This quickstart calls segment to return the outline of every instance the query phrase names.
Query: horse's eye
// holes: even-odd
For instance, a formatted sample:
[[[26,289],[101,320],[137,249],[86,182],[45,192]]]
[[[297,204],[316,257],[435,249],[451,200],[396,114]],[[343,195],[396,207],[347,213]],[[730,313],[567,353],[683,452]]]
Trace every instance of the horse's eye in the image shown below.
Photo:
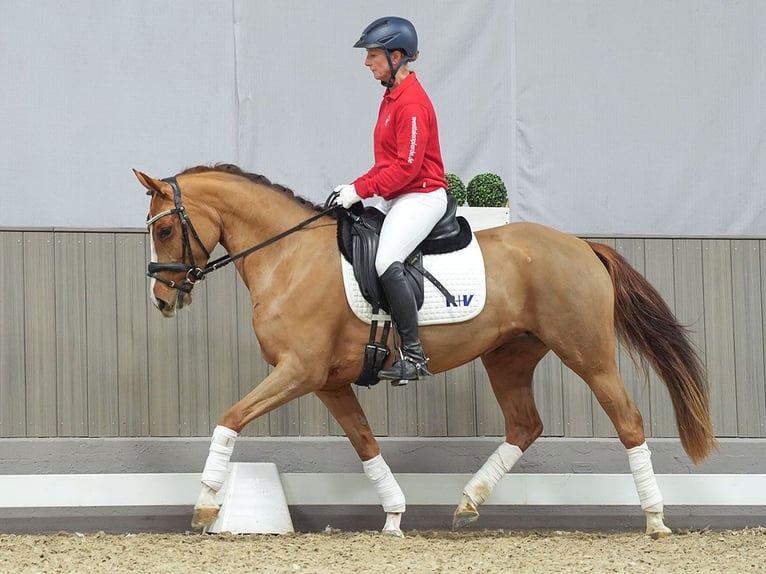
[[[165,226],[167,227],[163,227],[158,230],[158,235],[160,239],[167,239],[171,236],[172,232],[172,227],[170,226]]]

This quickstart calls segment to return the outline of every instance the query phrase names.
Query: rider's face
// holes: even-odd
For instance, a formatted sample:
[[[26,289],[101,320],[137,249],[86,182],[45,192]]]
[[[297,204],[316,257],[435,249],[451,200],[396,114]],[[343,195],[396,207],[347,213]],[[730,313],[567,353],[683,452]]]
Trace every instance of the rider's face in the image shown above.
[[[391,73],[385,50],[378,48],[371,48],[367,50],[367,55],[365,61],[365,66],[369,67],[376,80],[381,81],[389,81]],[[398,57],[400,59],[400,54],[394,51],[391,55],[392,62],[396,65]]]

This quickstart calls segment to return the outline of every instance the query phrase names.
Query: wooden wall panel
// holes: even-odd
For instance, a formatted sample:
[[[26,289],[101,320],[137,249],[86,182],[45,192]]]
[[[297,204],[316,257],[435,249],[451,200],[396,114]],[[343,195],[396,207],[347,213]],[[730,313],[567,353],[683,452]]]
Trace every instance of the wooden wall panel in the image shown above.
[[[562,370],[563,366],[557,356],[550,351],[538,364],[533,379],[535,402],[544,426],[543,435],[548,436],[556,436],[561,437],[565,436],[564,405]]]
[[[706,326],[705,333],[705,345],[708,371],[711,383],[711,406],[715,431],[718,436],[737,436],[737,397],[734,360],[734,340],[733,307],[730,242],[723,240],[705,240],[703,250],[704,313]]]
[[[52,232],[26,232],[24,236],[24,288],[25,328],[26,424],[27,436],[38,437],[57,436],[56,342],[55,275],[54,237]]]
[[[476,404],[477,436],[505,436],[505,426],[504,417],[492,390],[486,370],[480,359],[473,360],[474,368]]]
[[[445,380],[447,425],[447,436],[475,436],[477,427],[476,414],[476,402],[474,372],[474,361],[444,373]]]
[[[441,373],[410,384],[416,388],[417,392],[418,436],[447,436],[446,388],[445,375]]]
[[[312,393],[298,398],[300,418],[299,429],[299,434],[303,436],[327,436],[329,433],[329,413],[326,407],[316,395]]]
[[[761,287],[764,275],[761,268],[761,256],[758,240],[734,240],[731,249],[732,263],[733,323],[739,327],[734,330],[734,362],[736,377],[737,437],[766,437],[766,368],[764,356],[764,312],[761,294]]]
[[[87,330],[87,305],[85,279],[86,275],[85,256],[85,233],[58,233],[55,240],[55,256],[57,272],[55,278],[56,328],[56,347],[58,436],[89,436],[88,421]]]
[[[20,232],[2,232],[0,236],[0,310],[0,333],[2,337],[0,344],[0,428],[0,437],[27,437],[26,420],[26,360],[27,356],[25,346],[25,303],[26,293],[24,285],[24,234]]]
[[[418,416],[419,412],[418,406],[419,394],[417,389],[418,383],[403,386],[393,387],[385,383],[379,383],[378,386],[385,386],[387,390],[388,402],[388,436],[419,436]]]
[[[211,413],[210,402],[210,372],[209,341],[207,305],[207,282],[201,282],[194,287],[192,295],[192,303],[176,313],[178,325],[178,350],[180,429],[181,436],[204,436],[210,434],[211,422],[217,420],[222,413]]]
[[[88,422],[89,436],[106,437],[119,435],[117,351],[116,304],[116,278],[115,235],[111,233],[88,233],[85,243],[86,269],[86,310],[88,362],[87,366],[88,384]]]
[[[180,417],[180,406],[178,320],[166,318],[152,304],[147,304],[148,375],[149,393],[149,423],[151,436],[181,436]],[[146,261],[150,261],[149,244],[146,245]],[[147,279],[147,290],[152,285]]]
[[[0,231],[0,319],[3,339],[0,348],[0,436],[208,436],[226,409],[260,383],[272,369],[263,361],[251,323],[249,294],[231,265],[195,287],[192,304],[169,320],[161,316],[148,297],[146,234],[133,232],[9,231]],[[714,420],[719,436],[766,437],[766,362],[763,351],[766,334],[766,239],[617,238],[597,240],[614,246],[637,269],[646,275],[690,332],[711,374]],[[504,421],[480,359],[459,368],[398,389],[382,383],[370,389],[354,388],[374,432],[380,436],[504,436]],[[585,384],[550,353],[539,363],[534,380],[536,402],[545,426],[544,436],[614,437],[614,430]],[[254,436],[342,435],[342,430],[314,395],[296,400],[251,423],[242,434]],[[643,415],[648,436],[678,436],[668,392],[653,372],[648,386],[626,352],[618,350],[617,358],[624,383]]]
[[[355,387],[354,391],[365,414],[369,425],[375,434],[379,436],[387,436],[389,433],[389,404],[388,385],[379,382],[377,385],[368,388],[362,387]],[[333,434],[340,435],[344,433],[335,422],[331,420],[331,429],[334,429]]]
[[[148,436],[150,431],[149,406],[147,312],[148,297],[147,288],[147,281],[143,271],[146,264],[145,257],[145,247],[146,239],[143,235],[123,233],[116,236],[116,270],[117,355],[119,436]]]
[[[178,325],[177,321],[162,317],[153,307],[147,310],[148,342],[149,423],[151,436],[182,436],[180,420],[180,405]]]

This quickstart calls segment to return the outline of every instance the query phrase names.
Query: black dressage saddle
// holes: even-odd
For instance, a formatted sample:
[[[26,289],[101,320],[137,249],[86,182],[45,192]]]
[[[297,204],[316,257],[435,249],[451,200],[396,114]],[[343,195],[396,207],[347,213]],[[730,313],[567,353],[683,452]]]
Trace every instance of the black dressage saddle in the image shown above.
[[[345,259],[351,264],[362,295],[372,306],[375,311],[381,309],[388,311],[388,305],[375,268],[375,259],[379,243],[379,234],[385,215],[373,207],[363,207],[361,203],[357,203],[348,210],[338,210],[338,246]],[[466,219],[456,215],[457,208],[455,198],[448,194],[448,205],[445,213],[428,236],[404,262],[406,275],[415,293],[418,309],[422,306],[424,294],[424,278],[430,280],[450,301],[452,297],[436,278],[423,268],[423,255],[448,253],[467,247],[472,238],[471,228]]]

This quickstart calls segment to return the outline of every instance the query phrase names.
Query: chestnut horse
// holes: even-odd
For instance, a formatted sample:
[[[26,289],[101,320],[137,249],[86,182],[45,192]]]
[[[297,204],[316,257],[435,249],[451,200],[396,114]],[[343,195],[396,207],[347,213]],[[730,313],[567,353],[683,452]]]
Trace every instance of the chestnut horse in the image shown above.
[[[502,477],[541,434],[544,427],[535,405],[532,385],[535,366],[551,350],[588,385],[613,424],[626,452],[650,535],[663,537],[671,532],[663,523],[663,505],[646,444],[642,417],[623,384],[616,364],[616,337],[644,367],[648,362],[669,389],[682,445],[692,461],[698,464],[716,447],[703,368],[684,327],[680,325],[657,291],[611,247],[582,240],[539,224],[515,223],[475,232],[486,268],[486,302],[481,314],[461,323],[422,326],[421,336],[432,373],[444,372],[480,357],[505,420],[506,439],[467,483],[454,515],[454,528],[476,521],[479,508]],[[270,374],[224,414],[214,432],[202,477],[202,490],[194,508],[193,527],[204,528],[219,515],[216,494],[223,484],[236,436],[248,423],[289,401],[313,392],[321,399],[348,437],[377,493],[387,517],[382,532],[401,536],[400,521],[405,505],[403,493],[385,461],[351,386],[359,377],[370,327],[355,316],[346,301],[337,240],[337,219],[263,176],[247,173],[232,165],[192,168],[164,181],[133,171],[151,197],[148,221],[154,261],[149,265],[152,301],[165,317],[191,302],[192,285],[221,263],[207,263],[216,244],[222,244],[250,292],[253,325],[264,359],[274,367]]]

